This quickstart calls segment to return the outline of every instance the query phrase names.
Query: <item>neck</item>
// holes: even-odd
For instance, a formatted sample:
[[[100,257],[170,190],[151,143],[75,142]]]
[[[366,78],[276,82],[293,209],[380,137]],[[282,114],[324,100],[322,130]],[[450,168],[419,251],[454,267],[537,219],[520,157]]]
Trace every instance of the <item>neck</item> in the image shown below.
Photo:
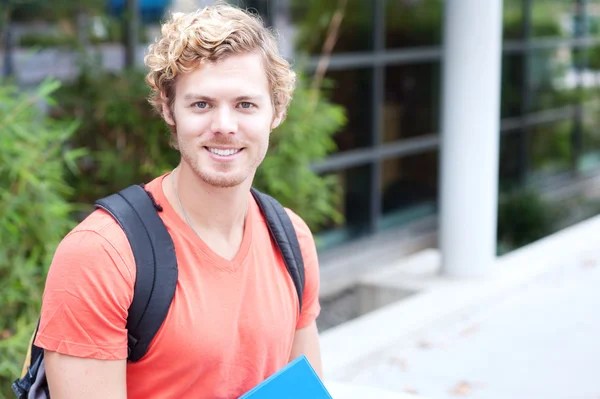
[[[211,235],[215,234],[228,241],[243,232],[248,204],[249,185],[245,183],[236,187],[224,188],[211,186],[198,177],[190,167],[183,161],[163,183],[163,190],[167,198],[181,218],[190,224],[200,234],[209,231]]]

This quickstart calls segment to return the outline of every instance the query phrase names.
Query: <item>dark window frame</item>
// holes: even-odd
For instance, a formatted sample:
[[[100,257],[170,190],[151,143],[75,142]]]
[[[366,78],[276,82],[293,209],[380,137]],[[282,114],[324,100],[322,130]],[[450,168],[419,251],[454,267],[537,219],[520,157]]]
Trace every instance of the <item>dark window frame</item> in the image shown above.
[[[372,165],[372,177],[370,187],[370,233],[378,233],[381,208],[381,193],[379,189],[383,162],[388,159],[413,155],[438,150],[440,145],[439,132],[434,132],[389,143],[383,143],[382,115],[381,108],[385,99],[385,67],[392,65],[429,62],[442,62],[443,54],[443,37],[441,46],[430,46],[414,48],[386,49],[385,42],[385,0],[373,0],[373,51],[350,53],[335,53],[329,58],[328,70],[345,70],[357,68],[372,68],[372,92],[371,107],[373,117],[371,131],[373,146],[345,151],[333,154],[323,161],[312,165],[312,170],[318,173],[331,173],[350,168],[368,165]],[[503,40],[502,49],[503,55],[516,54],[523,55],[523,69],[521,85],[522,102],[520,116],[503,118],[501,122],[500,134],[519,134],[519,177],[524,183],[528,177],[529,163],[528,146],[532,127],[542,124],[572,119],[575,127],[572,133],[573,158],[571,172],[576,175],[582,140],[583,103],[579,103],[532,113],[532,96],[529,76],[532,54],[540,50],[550,50],[566,46],[572,49],[587,49],[600,44],[600,37],[589,36],[579,28],[572,38],[534,38],[532,34],[532,0],[523,0],[522,40]],[[579,12],[576,16],[582,20],[586,18],[587,0],[573,0]],[[319,55],[314,55],[309,58],[308,67],[310,71],[314,71],[319,61]],[[579,76],[585,65],[580,61],[574,66]],[[577,89],[581,89],[582,81],[578,78]]]

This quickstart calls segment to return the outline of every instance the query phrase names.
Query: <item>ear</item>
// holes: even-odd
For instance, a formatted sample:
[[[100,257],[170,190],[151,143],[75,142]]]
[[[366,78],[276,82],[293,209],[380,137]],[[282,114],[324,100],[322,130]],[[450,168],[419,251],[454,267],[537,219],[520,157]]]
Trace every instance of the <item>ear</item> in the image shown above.
[[[162,109],[163,117],[168,125],[175,126],[174,116],[172,115],[168,105],[168,101],[167,97],[163,94],[161,94],[162,100]]]
[[[284,114],[282,113],[277,113],[271,124],[271,130],[275,129],[276,128],[280,125],[284,118]]]

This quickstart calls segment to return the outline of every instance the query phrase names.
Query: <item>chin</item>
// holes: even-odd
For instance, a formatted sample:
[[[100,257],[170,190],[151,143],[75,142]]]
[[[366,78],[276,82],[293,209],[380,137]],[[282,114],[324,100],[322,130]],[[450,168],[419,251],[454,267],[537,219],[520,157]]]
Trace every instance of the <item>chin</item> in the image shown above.
[[[213,187],[218,188],[231,188],[236,187],[240,185],[247,180],[248,176],[242,176],[238,174],[218,174],[198,172],[198,177],[207,184]]]
[[[184,154],[184,158],[195,174],[200,180],[209,186],[216,188],[233,188],[241,185],[249,179],[253,178],[256,169],[248,166],[244,167],[240,165],[214,165],[212,160],[206,163],[202,156],[192,159]]]

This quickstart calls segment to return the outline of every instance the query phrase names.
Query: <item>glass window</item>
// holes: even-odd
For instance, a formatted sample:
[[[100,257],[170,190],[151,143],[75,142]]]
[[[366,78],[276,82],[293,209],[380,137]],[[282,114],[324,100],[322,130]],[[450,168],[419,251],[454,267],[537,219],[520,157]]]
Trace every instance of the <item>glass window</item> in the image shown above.
[[[338,1],[308,0],[289,0],[291,4],[291,18],[296,34],[296,47],[298,51],[311,54],[318,54],[322,52],[322,47],[325,42],[328,30],[337,6]],[[337,40],[333,49],[333,53],[369,51],[373,49],[373,5],[371,0],[348,0],[343,19],[340,26]]]
[[[383,110],[383,142],[391,142],[410,137],[438,132],[439,126],[440,80],[440,69],[439,62],[432,63],[397,65],[388,66],[385,71],[385,102]]]
[[[585,171],[600,167],[600,93],[599,89],[600,85],[600,46],[595,46],[584,50],[583,55],[584,60],[583,63],[584,67],[581,77],[582,86],[583,120],[582,127],[581,156],[578,163],[580,169]],[[595,10],[600,16],[600,2],[596,4]],[[599,29],[596,33],[600,33]]]
[[[594,77],[595,77],[594,82],[596,85],[600,84],[600,78],[598,78],[598,74],[600,74],[600,47],[595,46],[586,49],[584,53],[585,57],[585,61],[584,65],[592,71],[595,72]],[[600,35],[600,32],[597,33]]]
[[[331,87],[330,94],[331,102],[341,105],[346,109],[348,122],[344,129],[335,135],[334,139],[338,147],[339,152],[358,148],[371,146],[373,142],[372,127],[372,69],[358,69],[339,71],[330,71],[325,77],[329,79],[328,86]]]
[[[600,102],[597,98],[595,101],[592,101],[583,106],[583,121],[582,144],[582,153],[581,158],[579,161],[579,166],[581,170],[586,171],[596,169],[600,166]]]
[[[589,35],[596,35],[600,34],[600,1],[596,0],[592,1],[588,0],[586,4],[587,7],[585,12],[587,16],[587,29]]]
[[[380,225],[382,229],[403,224],[421,217],[434,214],[437,208],[438,186],[438,151],[385,160],[383,164],[381,182],[382,214]]]
[[[592,46],[580,50],[576,53],[579,58],[579,63],[582,73],[580,76],[580,82],[582,90],[582,101],[588,102],[591,101],[600,101],[600,46]]]
[[[532,111],[541,111],[573,104],[578,101],[576,90],[578,75],[577,71],[574,65],[574,55],[570,47],[566,46],[562,46],[558,48],[550,50],[541,50],[532,52],[529,71],[529,76],[531,92]]]
[[[443,0],[412,0],[408,1],[400,0],[387,0],[385,11],[385,39],[387,48],[401,48],[437,45],[441,43],[442,32]]]
[[[575,36],[575,29],[577,17],[577,0],[532,0],[531,21],[532,37],[571,37]]]
[[[318,249],[328,248],[351,240],[369,233],[370,219],[370,196],[372,180],[372,165],[370,164],[339,171],[335,173],[340,183],[340,187],[342,194],[342,199],[339,211],[345,218],[343,225],[339,226],[331,225],[324,228],[315,235]]]
[[[500,147],[499,170],[499,181],[500,191],[513,188],[520,184],[525,173],[523,156],[527,156],[523,141],[525,132],[520,130],[508,131],[500,135]]]
[[[532,128],[530,132],[529,148],[530,170],[530,176],[532,180],[543,180],[548,177],[570,170],[572,152],[571,141],[573,129],[573,120],[567,120],[556,123],[539,125]]]
[[[507,54],[502,57],[501,102],[501,118],[520,116],[522,112],[523,88],[524,57],[520,54]]]
[[[524,20],[523,18],[524,0],[503,0],[503,37],[507,40],[523,39],[523,24]]]
[[[229,3],[236,5],[236,6],[254,11],[258,13],[266,24],[271,25],[276,12],[277,3],[281,0],[229,0]]]

